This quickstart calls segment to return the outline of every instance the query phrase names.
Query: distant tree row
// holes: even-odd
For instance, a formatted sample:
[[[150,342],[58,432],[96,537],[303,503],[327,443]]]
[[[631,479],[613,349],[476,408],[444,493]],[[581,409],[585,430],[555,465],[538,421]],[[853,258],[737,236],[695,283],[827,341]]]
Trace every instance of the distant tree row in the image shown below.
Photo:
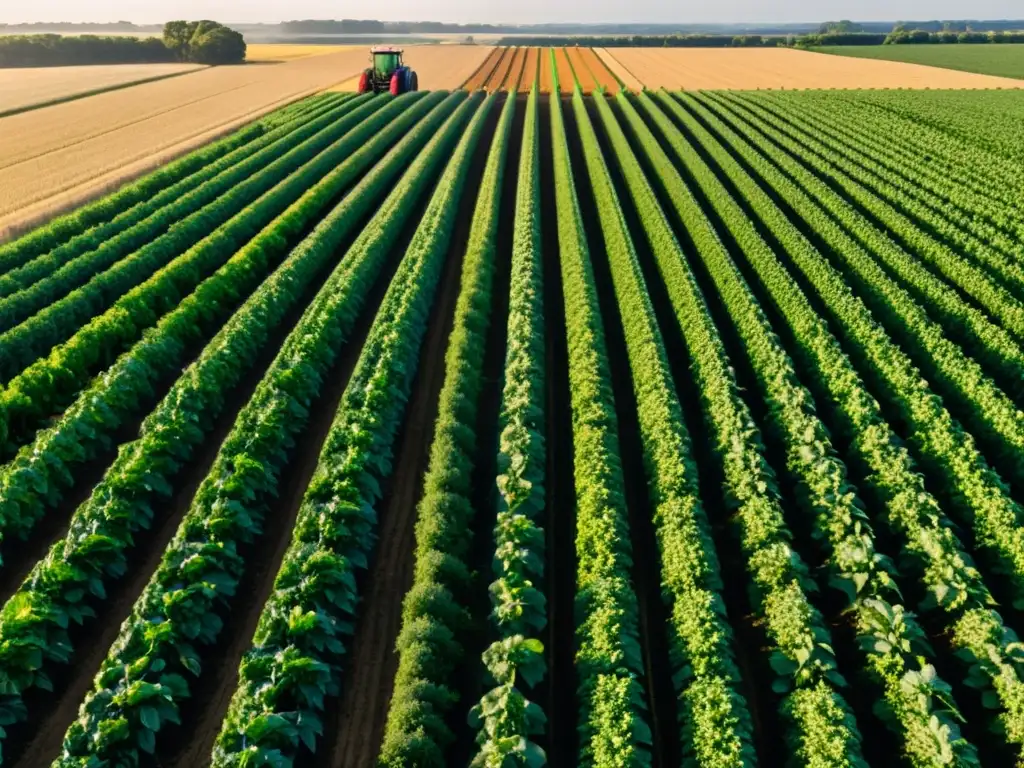
[[[0,68],[143,63],[188,62],[213,65],[242,63],[245,59],[246,45],[241,34],[215,22],[207,21],[192,22],[176,21],[165,25],[163,38],[139,38],[123,36],[64,36],[52,34],[0,36]]]
[[[898,27],[886,37],[884,44],[993,44],[1024,43],[1024,31],[989,31],[985,32],[969,30],[958,31],[954,30],[946,30],[934,32],[918,29],[908,29]]]

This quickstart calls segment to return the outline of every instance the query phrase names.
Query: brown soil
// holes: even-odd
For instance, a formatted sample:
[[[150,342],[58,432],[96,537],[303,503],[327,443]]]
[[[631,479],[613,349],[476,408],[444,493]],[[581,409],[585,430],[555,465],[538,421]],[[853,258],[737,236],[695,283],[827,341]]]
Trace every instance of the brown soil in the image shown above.
[[[609,93],[617,92],[620,88],[619,82],[600,57],[595,52],[593,48],[583,48],[578,51],[580,60],[587,66],[597,85],[607,89]]]
[[[393,249],[388,261],[366,298],[362,311],[311,412],[310,422],[303,431],[296,454],[281,475],[284,479],[280,495],[267,512],[265,529],[246,557],[258,565],[244,575],[237,592],[239,596],[216,648],[206,654],[203,661],[204,675],[196,686],[188,708],[182,712],[182,726],[162,735],[158,744],[161,768],[189,768],[207,764],[238,681],[238,669],[243,655],[250,647],[261,612],[272,590],[280,565],[290,543],[295,520],[341,398],[356,365],[379,306],[410,240],[413,227],[409,227]],[[336,252],[343,255],[362,228],[357,226]],[[418,221],[426,204],[425,195],[410,220]],[[305,310],[308,302],[299,302]]]
[[[521,93],[529,93],[537,81],[538,73],[538,66],[542,49],[535,47],[528,48],[521,78],[520,78],[518,91]]]
[[[584,94],[589,95],[593,93],[597,88],[598,84],[590,70],[588,65],[581,56],[581,49],[577,47],[569,47],[564,49]]]
[[[494,48],[463,86],[464,90],[477,90],[484,87],[504,54],[504,48]]]
[[[503,57],[488,80],[486,87],[490,91],[498,90],[504,87],[515,59],[517,49],[510,47],[505,49]]]
[[[554,48],[560,91],[563,94],[572,94],[576,84],[574,74],[565,48]]]
[[[644,86],[632,73],[631,71],[615,58],[614,49],[597,48],[592,49],[608,70],[623,83],[626,89],[637,92],[642,90]]]
[[[449,90],[461,88],[489,57],[494,49],[487,46],[437,45],[416,45],[405,47],[404,61],[417,72],[420,90]]]
[[[554,89],[554,68],[551,59],[551,48],[543,48],[539,49],[539,59],[538,63],[539,71],[539,82],[541,93],[551,93]]]
[[[394,645],[401,627],[403,598],[413,581],[416,512],[428,463],[438,409],[438,398],[445,379],[445,356],[460,287],[459,276],[469,234],[476,197],[500,108],[496,103],[488,117],[488,123],[473,156],[465,184],[440,283],[421,350],[413,391],[395,448],[393,473],[379,507],[378,548],[367,571],[359,577],[361,601],[354,637],[347,651],[342,677],[341,699],[331,703],[325,717],[325,743],[312,759],[314,765],[335,768],[375,768],[386,723],[398,660]]]
[[[516,56],[511,69],[509,79],[506,84],[506,89],[512,92],[517,92],[521,83],[528,56],[528,48],[523,47],[516,50]]]
[[[544,638],[547,674],[537,693],[547,717],[546,732],[542,742],[551,766],[569,766],[575,764],[577,756],[577,677],[575,671],[575,631],[576,559],[575,549],[576,505],[572,423],[564,301],[559,257],[549,97],[541,100],[540,116],[543,281],[543,300],[545,324],[545,373],[546,377],[545,430],[546,465],[544,527],[546,537],[544,582],[548,620]]]

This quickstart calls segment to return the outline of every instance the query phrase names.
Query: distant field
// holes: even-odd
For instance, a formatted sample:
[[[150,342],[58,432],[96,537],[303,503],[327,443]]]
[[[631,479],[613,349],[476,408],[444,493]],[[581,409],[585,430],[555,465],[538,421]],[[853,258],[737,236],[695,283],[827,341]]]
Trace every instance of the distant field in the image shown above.
[[[821,55],[817,53],[783,48],[740,49],[658,48],[617,48],[605,50],[605,54],[647,87],[690,90],[827,89],[977,89],[1024,88],[1024,82],[1002,77],[962,72],[914,63]]]
[[[1024,44],[932,45],[916,45],[862,46],[835,46],[816,49],[820,53],[851,57],[905,62],[1002,77],[1024,79]]]
[[[0,114],[116,87],[196,70],[202,67],[192,64],[144,64],[140,65],[124,65],[53,67],[18,69],[0,69]]]
[[[249,43],[247,47],[247,61],[257,63],[267,63],[291,61],[297,59],[347,51],[360,48],[359,46],[337,45],[304,45]]]
[[[354,50],[304,58],[276,65],[210,68],[180,77],[128,88],[0,119],[0,234],[20,229],[97,194],[294,99],[322,90],[355,75],[364,66],[364,53]]]

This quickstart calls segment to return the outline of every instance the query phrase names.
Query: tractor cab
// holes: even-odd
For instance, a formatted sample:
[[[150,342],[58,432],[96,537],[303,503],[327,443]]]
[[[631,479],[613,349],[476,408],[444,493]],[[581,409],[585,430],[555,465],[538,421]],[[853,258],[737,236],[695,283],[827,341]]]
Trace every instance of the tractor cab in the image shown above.
[[[365,70],[359,79],[358,93],[377,93],[388,92],[395,95],[418,90],[418,76],[403,63],[403,49],[386,46],[377,46],[370,49],[371,67]]]

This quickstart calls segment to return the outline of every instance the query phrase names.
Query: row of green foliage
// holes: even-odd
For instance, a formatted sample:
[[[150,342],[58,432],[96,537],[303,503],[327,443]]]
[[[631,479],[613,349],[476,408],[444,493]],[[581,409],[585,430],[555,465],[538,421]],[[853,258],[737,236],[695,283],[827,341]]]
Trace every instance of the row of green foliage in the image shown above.
[[[211,65],[241,63],[245,60],[246,44],[242,34],[216,22],[205,20],[196,22],[172,21],[165,25],[163,38],[119,36],[42,34],[22,35],[9,35],[0,37],[0,67],[41,67],[156,63],[180,61]]]
[[[941,149],[942,154],[968,153],[972,160],[959,168],[970,167],[971,173],[958,173],[956,177],[961,183],[971,183],[976,173],[997,185],[990,193],[1022,189],[1024,182],[1019,172],[1019,163],[1024,157],[1024,127],[1020,118],[1024,111],[1017,89],[979,91],[860,91],[855,98],[859,105],[867,107],[887,117],[896,116],[903,119],[904,132],[926,137],[930,145]],[[1005,51],[1008,56],[1012,49],[1003,48],[988,51]],[[1016,77],[1024,77],[1023,71]]]
[[[353,137],[359,150],[316,184],[260,232],[118,360],[102,376],[95,378],[52,426],[37,433],[35,439],[21,449],[10,463],[0,468],[0,539],[26,537],[45,512],[59,504],[66,490],[75,482],[77,471],[109,450],[112,437],[121,425],[144,412],[154,394],[188,362],[191,349],[201,347],[286,253],[288,248],[317,219],[338,195],[384,153],[422,114],[424,106],[406,110],[415,98],[398,100],[381,111],[379,119],[389,125],[367,144],[363,134]],[[359,200],[351,200],[349,205],[361,205]]]
[[[474,582],[469,563],[473,525],[472,479],[479,447],[476,431],[479,398],[483,382],[482,365],[490,322],[497,229],[509,133],[515,109],[515,98],[506,99],[480,184],[462,270],[459,295],[445,359],[445,380],[441,391],[429,463],[417,515],[414,577],[403,602],[402,623],[397,643],[398,663],[379,763],[398,768],[411,765],[445,767],[445,749],[455,738],[447,722],[459,694],[455,676],[464,653],[463,634],[473,621],[465,607]]]
[[[516,190],[506,351],[498,452],[498,506],[494,533],[493,581],[490,590],[496,636],[483,655],[483,665],[494,685],[471,711],[470,720],[476,728],[479,747],[473,766],[496,768],[510,763],[535,768],[546,763],[546,755],[532,739],[545,731],[546,716],[540,706],[525,695],[547,674],[543,645],[537,636],[548,622],[544,589],[545,532],[540,524],[545,508],[545,354],[541,225],[539,90],[534,86],[527,101]]]
[[[787,694],[780,704],[791,752],[802,760],[824,765],[863,765],[860,733],[840,690],[845,684],[831,645],[831,632],[807,595],[817,589],[805,563],[791,547],[791,535],[784,518],[776,478],[766,458],[758,430],[741,396],[730,362],[696,279],[675,247],[651,249],[670,302],[692,358],[692,367],[707,427],[713,440],[712,455],[724,474],[725,508],[730,512],[749,579],[754,608],[763,623],[771,653],[769,662],[776,675],[773,687],[778,694]],[[698,218],[693,232],[707,231]]]
[[[815,403],[801,384],[792,363],[735,263],[702,215],[664,152],[648,150],[653,164],[664,169],[659,175],[692,236],[698,226],[704,230],[694,241],[746,353],[768,411],[766,424],[784,448],[788,470],[796,488],[796,496],[803,518],[801,527],[810,532],[827,564],[823,571],[829,587],[840,591],[856,622],[857,640],[865,654],[868,677],[881,689],[883,719],[902,741],[908,758],[916,766],[942,766],[954,755],[959,766],[976,765],[975,749],[959,736],[959,715],[944,683],[928,660],[933,654],[920,627],[901,603],[893,564],[876,549],[875,537],[857,491],[847,482],[846,469],[831,445],[827,430],[815,414]],[[747,258],[770,256],[772,252],[733,197],[679,133],[668,130],[670,145]],[[645,146],[658,147],[652,134]]]
[[[288,154],[259,173],[240,186],[205,209],[197,212],[192,227],[199,229],[206,220],[205,236],[182,254],[158,240],[153,253],[148,246],[139,252],[139,260],[131,257],[0,338],[0,356],[13,347],[12,368],[19,369],[13,358],[32,363],[18,374],[0,394],[0,445],[5,456],[11,455],[34,431],[41,420],[64,406],[94,375],[174,308],[204,279],[305,193],[314,184],[364,144],[386,122],[377,115],[364,119],[388,102],[373,99],[336,126],[325,130],[330,136],[314,137]],[[106,290],[112,282],[135,286],[108,307]],[[145,257],[155,255],[170,263],[149,276]],[[46,347],[68,338],[47,356],[31,362],[34,347]],[[211,232],[210,228],[230,215],[230,219]],[[77,324],[91,317],[83,327]]]
[[[1018,250],[1024,233],[1024,211],[1017,210],[1012,192],[1000,185],[997,189],[979,179],[975,173],[965,174],[959,172],[964,162],[973,166],[961,143],[952,145],[959,159],[955,164],[938,152],[928,152],[928,162],[921,162],[921,147],[916,144],[913,134],[917,127],[894,115],[882,116],[870,113],[863,105],[847,100],[826,99],[817,93],[806,101],[784,100],[778,95],[749,94],[736,100],[748,103],[755,103],[805,132],[810,131],[856,162],[871,164],[903,182],[900,187],[947,210],[969,213],[973,218],[972,226],[986,238],[997,237],[1004,243],[1008,237]]]
[[[233,391],[250,371],[281,322],[328,267],[337,248],[402,171],[410,155],[426,141],[425,133],[398,146],[321,222],[271,277],[264,279],[287,246],[319,217],[340,188],[364,171],[442,97],[414,101],[413,95],[396,101],[394,129],[382,133],[316,186],[228,262],[215,279],[206,283],[150,335],[85,392],[60,421],[3,470],[2,495],[19,501],[25,528],[59,500],[78,465],[102,453],[117,426],[138,407],[139,394],[148,391],[151,379],[165,373],[163,365],[179,366],[194,337],[195,318],[216,303],[234,307],[243,294],[255,290],[143,423],[138,440],[124,447],[99,484],[73,515],[68,534],[55,544],[0,613],[0,680],[4,680],[0,712],[22,712],[22,693],[32,687],[44,687],[55,665],[67,663],[73,649],[67,629],[90,619],[111,582],[125,575],[137,534],[149,528],[174,491],[182,470],[200,451]]]
[[[968,259],[945,247],[938,247],[924,235],[914,236],[911,230],[905,230],[904,239],[920,244],[915,250],[930,261],[943,261],[941,271],[991,312],[993,319],[967,301],[951,286],[900,247],[829,188],[824,181],[794,165],[804,189],[846,226],[859,243],[885,265],[934,317],[1002,383],[1008,383],[1011,394],[1019,394],[1024,376],[1024,353],[1010,332],[1018,339],[1024,337],[1024,306],[1007,290],[993,281]]]
[[[289,766],[301,749],[315,750],[317,737],[322,734],[325,698],[339,693],[344,648],[352,633],[359,597],[355,575],[367,566],[376,539],[377,511],[383,485],[392,472],[393,448],[415,377],[422,344],[446,258],[468,169],[494,101],[479,94],[468,98],[420,158],[450,159],[382,303],[323,446],[317,467],[299,509],[292,539],[259,620],[253,643],[240,665],[239,683],[213,752],[213,766],[276,764]],[[400,219],[381,217],[380,230],[400,227]]]
[[[574,103],[585,156],[597,197],[632,376],[654,525],[659,544],[662,593],[669,610],[669,632],[674,686],[679,700],[680,736],[684,758],[710,768],[739,768],[756,764],[749,706],[740,690],[740,674],[734,651],[734,640],[722,595],[723,585],[710,526],[700,498],[697,467],[663,340],[640,265],[616,199],[590,116],[578,91]],[[683,258],[642,170],[605,98],[594,101],[607,137],[652,248],[665,260]],[[643,145],[655,141],[649,133],[640,136]],[[620,95],[620,102],[625,110],[633,109]]]
[[[575,599],[577,696],[580,708],[578,726],[580,745],[578,765],[599,768],[651,765],[651,731],[647,722],[646,697],[641,681],[644,670],[639,634],[639,603],[631,581],[632,550],[611,374],[595,279],[580,211],[560,96],[551,94],[551,131],[568,360],[576,505],[576,592]],[[600,199],[607,189],[597,189],[594,194]],[[618,206],[613,198],[603,207]]]
[[[111,268],[14,328],[0,334],[0,381],[8,382],[49,350],[75,334],[82,324],[110,307],[138,295],[132,289],[155,273],[162,287],[170,274],[181,271],[186,263],[191,266],[188,285],[194,285],[204,272],[192,264],[198,254],[211,252],[213,242],[217,247],[214,254],[226,259],[231,247],[263,226],[267,211],[277,213],[293,201],[309,185],[309,179],[320,177],[342,157],[339,141],[369,113],[379,108],[382,102],[373,99],[338,122],[318,121],[319,131],[296,144],[287,152],[203,208],[186,217],[169,231],[118,262]],[[153,297],[147,305],[159,306],[158,297]],[[103,355],[112,355],[112,349],[104,348]]]
[[[1001,576],[1011,576],[1022,538],[1019,510],[973,447],[973,441],[949,416],[902,351],[887,337],[843,279],[795,229],[729,153],[681,109],[678,114],[761,219],[786,246],[790,258],[811,283],[848,343],[855,362],[914,433],[909,446],[928,465],[936,467],[944,485],[956,490],[946,498],[963,499],[952,506],[964,515],[974,515],[975,544],[990,563],[1004,556],[1004,565],[994,570]],[[986,610],[992,600],[939,509],[923,494],[909,494],[901,488],[922,489],[909,460],[876,418],[869,423],[861,422],[878,408],[860,410],[859,404],[872,402],[864,393],[859,403],[848,396],[836,400],[846,423],[873,427],[863,432],[850,430],[861,463],[871,472],[870,487],[885,498],[889,526],[904,533],[909,542],[912,568],[924,579],[929,594],[921,608],[944,611],[952,630],[953,645],[965,665],[966,685],[983,691],[990,706],[998,711],[1005,738],[1019,750],[1024,741],[1024,680],[1020,666],[1020,644],[994,611]],[[819,232],[836,228],[808,197],[754,150],[754,146],[698,105],[692,108],[757,174]],[[851,392],[849,370],[829,385]],[[769,287],[785,283],[764,279]],[[821,368],[831,373],[834,363]]]
[[[154,751],[158,733],[167,722],[176,722],[189,694],[190,679],[201,677],[203,656],[216,641],[246,565],[246,548],[259,536],[269,501],[273,498],[322,385],[363,307],[368,289],[398,237],[409,208],[434,179],[452,123],[419,153],[421,146],[462,98],[454,94],[412,130],[419,138],[404,142],[384,162],[409,168],[381,208],[399,231],[382,225],[368,227],[343,258],[288,338],[233,426],[160,563],[108,653],[73,725],[68,729],[58,766],[85,766],[105,761],[115,764],[137,764],[142,754]],[[368,176],[367,195],[391,186],[392,172]],[[304,247],[321,248],[316,242]]]
[[[167,231],[173,224],[207,205],[268,164],[283,152],[340,118],[355,102],[354,100],[340,108],[326,107],[316,121],[306,118],[271,131],[233,151],[206,167],[101,225],[93,228],[0,277],[0,333],[13,327]]]
[[[231,152],[264,135],[269,128],[261,121],[244,128],[217,142],[187,155],[99,200],[81,207],[52,221],[9,243],[0,245],[0,275],[4,275],[34,258],[44,254],[92,228],[109,221],[124,211],[142,203],[220,159]]]
[[[1024,212],[1019,211],[1008,201],[997,198],[961,183],[957,177],[941,170],[941,163],[922,162],[916,157],[910,158],[906,148],[899,140],[903,129],[895,117],[880,125],[847,108],[835,114],[824,114],[813,102],[782,111],[771,99],[749,99],[729,94],[729,98],[740,104],[760,106],[796,137],[814,139],[809,145],[823,148],[868,173],[868,178],[880,180],[882,188],[892,184],[898,191],[898,196],[906,196],[949,218],[961,232],[968,233],[1005,254],[1013,256],[1024,255],[1020,237],[1024,228]],[[879,140],[882,133],[890,134],[888,141]]]
[[[731,109],[764,126],[766,133],[778,144],[811,165],[818,176],[832,184],[888,231],[895,233],[911,252],[1014,331],[1018,338],[1024,337],[1024,304],[1016,297],[1024,294],[1024,267],[1020,263],[1024,250],[1010,238],[990,232],[987,238],[978,235],[973,216],[967,219],[953,207],[942,208],[920,201],[907,188],[917,189],[916,185],[898,182],[891,174],[873,169],[853,162],[818,137],[800,134],[757,106],[729,104]]]
[[[947,337],[944,331],[908,293],[893,282],[876,266],[872,272],[861,274],[865,264],[870,267],[870,258],[848,260],[851,268],[845,276],[857,286],[864,301],[895,337],[902,342],[913,360],[921,367],[939,393],[956,403],[973,436],[982,440],[989,463],[1014,482],[1024,476],[1024,430],[1015,404],[985,373],[980,365]],[[799,172],[790,156],[762,139],[756,144],[765,155],[772,158],[781,169],[787,169],[799,177]],[[850,249],[847,239],[830,241],[830,248],[841,257],[863,254],[858,248]],[[822,237],[836,237],[843,232],[834,227],[822,233]],[[1019,581],[1022,572],[1019,568],[1011,571]],[[1015,504],[1013,515],[1021,514]]]

